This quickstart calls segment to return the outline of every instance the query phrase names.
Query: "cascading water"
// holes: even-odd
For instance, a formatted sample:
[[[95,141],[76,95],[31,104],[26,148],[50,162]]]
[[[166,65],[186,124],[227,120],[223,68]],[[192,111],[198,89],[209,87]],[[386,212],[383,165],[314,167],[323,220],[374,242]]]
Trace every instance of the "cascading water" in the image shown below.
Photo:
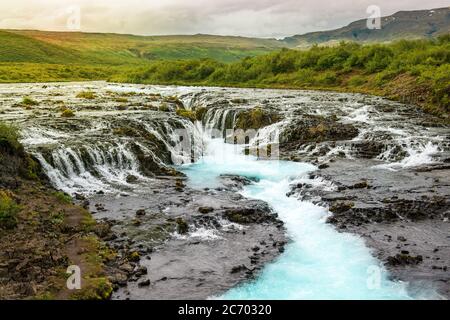
[[[196,163],[181,168],[188,175],[191,186],[199,188],[216,186],[218,177],[222,174],[235,174],[258,179],[260,181],[246,188],[241,192],[243,196],[263,200],[270,204],[284,222],[292,242],[288,245],[285,253],[273,263],[266,267],[262,273],[256,280],[233,289],[221,297],[225,299],[392,299],[410,299],[403,283],[389,281],[383,267],[373,258],[361,239],[355,236],[336,232],[333,228],[324,222],[328,213],[326,209],[305,201],[287,197],[290,184],[301,178],[305,179],[305,174],[315,169],[311,164],[281,161],[270,161],[258,160],[254,157],[241,155],[243,146],[225,144],[222,139],[208,140],[206,155]]]
[[[358,159],[360,151],[372,160],[373,169],[401,170],[422,165],[438,163],[449,155],[448,129],[421,127],[401,113],[410,110],[402,105],[372,97],[356,95],[329,94],[324,98],[322,93],[269,90],[173,87],[94,84],[100,95],[106,98],[93,107],[84,101],[75,119],[59,118],[47,110],[48,114],[31,116],[29,111],[7,113],[1,116],[9,120],[21,120],[23,145],[39,160],[54,186],[70,194],[79,193],[90,195],[99,191],[119,193],[124,190],[135,192],[152,179],[152,172],[148,175],[142,170],[146,162],[155,162],[147,171],[176,164],[185,164],[179,168],[188,175],[190,185],[195,188],[214,188],[219,186],[218,177],[222,174],[234,174],[255,178],[256,182],[240,191],[243,196],[263,200],[273,208],[284,222],[291,241],[282,255],[266,267],[255,280],[244,284],[225,293],[221,298],[240,299],[314,299],[318,298],[367,299],[410,299],[404,283],[390,281],[384,269],[372,255],[361,238],[347,233],[339,233],[325,221],[329,213],[327,209],[286,195],[294,184],[307,182],[320,188],[335,188],[327,181],[309,178],[308,173],[317,168],[305,161],[328,162],[339,158]],[[337,123],[344,124],[349,123],[358,129],[356,137],[341,141],[307,141],[292,152],[304,162],[271,161],[243,155],[243,145],[226,144],[223,139],[212,139],[206,132],[216,128],[220,133],[235,127],[239,112],[256,106],[269,107],[281,115],[282,121],[262,128],[249,143],[251,147],[267,145],[280,139],[296,118],[306,115],[337,116]],[[164,96],[178,96],[188,110],[207,108],[202,121],[192,122],[171,112],[160,111],[159,107],[165,103]],[[130,109],[125,111],[110,103],[109,91],[134,93]],[[192,141],[193,151],[181,152],[177,145],[180,135],[177,130],[185,130]],[[72,95],[82,89],[84,85],[67,85]],[[398,112],[383,112],[383,104],[394,105]],[[221,238],[218,234],[209,230],[203,230],[212,240]],[[360,150],[360,144],[376,145],[375,150]],[[162,93],[158,102],[148,98],[147,94]],[[18,88],[16,103],[28,88]],[[129,183],[129,177],[137,178],[140,183],[136,186]],[[201,156],[196,163],[190,164],[193,154]],[[429,298],[434,293],[423,293],[423,297]],[[66,88],[58,88],[66,94]]]

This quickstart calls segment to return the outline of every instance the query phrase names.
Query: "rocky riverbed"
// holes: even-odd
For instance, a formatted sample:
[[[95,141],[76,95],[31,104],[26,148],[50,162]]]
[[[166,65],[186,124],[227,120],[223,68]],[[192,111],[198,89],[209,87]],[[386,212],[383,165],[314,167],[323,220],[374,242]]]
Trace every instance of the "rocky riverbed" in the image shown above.
[[[392,278],[411,283],[407,289],[418,296],[427,291],[437,291],[441,297],[449,298],[450,235],[448,222],[450,206],[449,126],[413,107],[372,96],[305,91],[171,87],[124,85],[95,82],[91,83],[0,85],[0,119],[13,122],[20,127],[24,146],[38,161],[54,186],[72,196],[79,205],[89,209],[97,220],[107,226],[103,238],[119,255],[120,265],[112,269],[109,277],[115,288],[113,298],[121,299],[206,298],[220,295],[242,282],[257,278],[265,266],[282,255],[290,238],[276,212],[263,201],[241,196],[242,187],[255,183],[253,178],[234,174],[222,175],[214,186],[199,188],[190,185],[180,165],[189,163],[204,152],[204,129],[215,129],[222,133],[227,129],[259,130],[249,142],[249,149],[278,141],[280,159],[314,164],[319,169],[292,184],[288,195],[330,209],[328,220],[337,230],[361,235],[382,264],[386,265]],[[188,153],[177,150],[180,129],[187,131],[193,148]]]

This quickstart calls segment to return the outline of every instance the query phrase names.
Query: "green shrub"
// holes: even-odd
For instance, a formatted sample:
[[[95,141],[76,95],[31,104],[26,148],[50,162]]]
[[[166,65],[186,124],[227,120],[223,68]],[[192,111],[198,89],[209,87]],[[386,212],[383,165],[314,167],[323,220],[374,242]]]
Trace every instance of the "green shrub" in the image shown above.
[[[62,202],[67,204],[71,204],[73,200],[72,200],[71,196],[63,192],[55,192],[54,195],[58,200]]]
[[[363,76],[357,75],[352,77],[351,77],[349,81],[348,82],[349,85],[355,87],[360,86],[366,83],[367,81],[367,79]]]
[[[18,218],[17,216],[21,209],[19,205],[4,191],[0,191],[0,228],[7,229],[12,229],[16,227],[18,222]]]
[[[19,131],[17,127],[16,126],[0,122],[0,142],[3,141],[7,142],[8,144],[16,149],[20,148],[19,137]]]

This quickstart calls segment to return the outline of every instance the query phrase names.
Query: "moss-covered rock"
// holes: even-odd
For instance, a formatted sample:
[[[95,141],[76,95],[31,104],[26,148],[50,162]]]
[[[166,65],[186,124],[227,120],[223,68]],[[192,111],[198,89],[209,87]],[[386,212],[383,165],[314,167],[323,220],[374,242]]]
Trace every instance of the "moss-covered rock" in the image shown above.
[[[185,234],[189,231],[189,227],[187,223],[183,218],[180,217],[176,219],[177,228],[177,232],[180,234]]]
[[[195,122],[197,119],[197,115],[195,111],[188,110],[182,109],[177,109],[176,112],[176,114],[182,117],[191,120],[189,121]]]
[[[96,94],[94,92],[90,91],[81,91],[75,96],[78,98],[83,99],[92,100],[96,98]]]
[[[313,115],[301,115],[295,119],[289,127],[284,131],[280,137],[280,142],[283,146],[287,146],[291,144],[295,146],[310,142],[336,141],[343,140],[348,140],[352,139],[358,135],[358,129],[350,124],[339,123],[335,117],[330,117],[326,118],[321,116]]]
[[[277,122],[281,121],[281,116],[275,112],[266,110],[260,107],[257,107],[250,110],[241,112],[238,114],[236,124],[236,129],[241,129],[245,130],[252,129],[259,129]]]
[[[68,118],[73,117],[75,116],[75,112],[70,109],[65,109],[61,114],[62,117]]]

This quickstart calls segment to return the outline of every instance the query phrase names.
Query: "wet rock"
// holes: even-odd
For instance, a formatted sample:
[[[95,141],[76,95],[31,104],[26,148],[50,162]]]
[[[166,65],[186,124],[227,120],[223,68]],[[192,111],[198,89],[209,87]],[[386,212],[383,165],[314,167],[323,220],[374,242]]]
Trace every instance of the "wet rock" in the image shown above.
[[[106,211],[106,210],[103,204],[99,203],[97,203],[96,205],[95,203],[95,208],[99,211]]]
[[[336,214],[342,213],[349,210],[354,207],[354,203],[353,202],[345,201],[337,201],[333,203],[329,210],[334,213],[338,213]]]
[[[276,220],[276,215],[272,213],[269,207],[264,203],[255,203],[255,207],[248,207],[228,209],[224,211],[224,216],[232,222],[247,224],[245,223],[260,223],[267,222],[271,221],[272,222]]]
[[[189,227],[185,220],[182,218],[180,217],[176,219],[177,228],[177,232],[180,234],[184,234],[188,233],[189,229]]]
[[[128,278],[126,274],[126,273],[121,272],[117,272],[109,277],[110,282],[121,287],[123,287],[127,285],[127,282]]]
[[[138,283],[138,286],[141,287],[145,287],[150,285],[150,281],[151,280],[147,279],[145,280],[144,280]]]
[[[369,185],[367,181],[362,181],[357,183],[352,186],[353,189],[364,189],[369,187]]]
[[[138,262],[140,259],[140,253],[136,251],[133,251],[129,253],[127,257],[130,262]]]
[[[134,183],[138,181],[138,178],[136,176],[132,175],[128,175],[126,178],[126,182],[129,183]]]
[[[357,136],[358,132],[357,128],[350,124],[339,123],[336,119],[332,117],[326,118],[321,116],[311,115],[301,115],[293,121],[289,127],[281,134],[280,139],[281,149],[294,149],[308,142],[338,141],[339,140],[349,140]]]
[[[214,211],[214,208],[210,207],[199,207],[198,211],[203,214],[205,214],[210,213]]]
[[[248,269],[245,265],[237,265],[239,266],[235,266],[231,269],[230,273],[234,274],[235,273],[239,273],[245,271],[249,270]]]
[[[241,129],[245,130],[252,129],[259,129],[277,122],[281,121],[281,116],[276,112],[258,107],[249,110],[240,112],[237,117],[236,122],[236,129]]]
[[[125,272],[129,274],[131,274],[132,273],[134,269],[133,265],[132,265],[129,263],[123,263],[123,264],[119,266],[119,268],[120,270]]]
[[[223,174],[224,175],[220,175],[220,178],[221,182],[225,187],[233,189],[233,188],[237,189],[241,189],[245,186],[249,185],[255,182],[259,182],[257,178],[242,177],[244,176],[235,175]]]
[[[322,164],[321,164],[317,167],[320,169],[325,169],[329,167],[329,165],[324,163]]]
[[[147,267],[143,266],[139,266],[141,267],[138,267],[135,273],[136,276],[139,277],[140,277],[147,274],[148,272]]]
[[[146,214],[146,213],[145,209],[140,209],[136,211],[136,216],[145,216]]]
[[[77,193],[75,193],[74,196],[75,199],[81,201],[86,200],[86,197],[84,195]]]
[[[387,260],[386,264],[392,266],[401,266],[412,265],[416,265],[422,262],[424,258],[420,255],[416,256],[412,256],[407,253],[401,253],[394,256],[391,256],[387,258]]]
[[[84,209],[89,209],[90,205],[90,201],[88,200],[84,200],[81,205]]]

